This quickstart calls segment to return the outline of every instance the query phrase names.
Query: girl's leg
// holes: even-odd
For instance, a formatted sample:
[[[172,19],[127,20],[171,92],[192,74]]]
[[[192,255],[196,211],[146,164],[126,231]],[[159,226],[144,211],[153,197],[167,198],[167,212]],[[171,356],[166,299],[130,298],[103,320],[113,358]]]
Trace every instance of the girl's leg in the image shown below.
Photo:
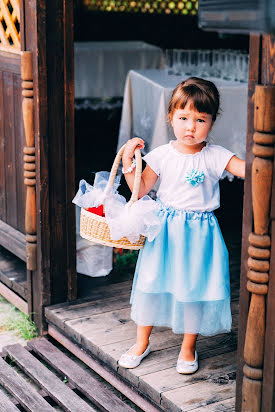
[[[196,334],[185,334],[184,337],[181,348],[180,357],[180,359],[183,359],[187,361],[193,361],[195,358],[195,352],[196,342],[198,335]]]
[[[146,349],[148,345],[149,341],[149,339],[153,326],[143,326],[137,325],[137,334],[136,343],[131,349],[128,353],[133,354],[137,356],[140,356]]]

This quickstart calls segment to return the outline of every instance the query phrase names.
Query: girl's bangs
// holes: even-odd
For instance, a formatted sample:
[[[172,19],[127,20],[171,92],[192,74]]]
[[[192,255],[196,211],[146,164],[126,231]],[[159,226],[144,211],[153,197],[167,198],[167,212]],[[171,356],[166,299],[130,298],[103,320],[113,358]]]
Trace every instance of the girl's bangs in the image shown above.
[[[214,103],[210,97],[197,88],[196,87],[194,91],[194,88],[192,87],[193,90],[189,90],[185,92],[183,96],[176,102],[175,109],[184,109],[187,103],[190,101],[190,109],[195,110],[200,113],[205,113],[209,114],[213,116],[214,113],[213,106]],[[190,85],[188,88],[189,89]]]

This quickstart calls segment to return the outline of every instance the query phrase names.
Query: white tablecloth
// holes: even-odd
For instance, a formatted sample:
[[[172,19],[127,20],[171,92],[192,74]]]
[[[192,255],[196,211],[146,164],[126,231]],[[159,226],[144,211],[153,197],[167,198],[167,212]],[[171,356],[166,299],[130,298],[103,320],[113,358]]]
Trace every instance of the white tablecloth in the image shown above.
[[[180,76],[167,75],[164,70],[141,70],[135,71],[131,70],[127,77],[124,94],[123,108],[119,134],[118,149],[130,138],[137,136],[145,140],[145,153],[160,145],[168,143],[171,139],[175,138],[172,129],[167,120],[167,108],[173,90],[182,79]],[[209,142],[221,145],[235,153],[240,158],[245,159],[246,145],[247,94],[248,88],[247,84],[236,82],[231,82],[220,79],[208,79],[213,81],[219,89],[221,101],[220,113],[209,135]]]
[[[158,69],[163,67],[164,62],[161,48],[139,41],[110,41],[106,42],[74,42],[75,64],[75,98],[95,98],[123,96],[124,87],[127,74],[131,69]]]

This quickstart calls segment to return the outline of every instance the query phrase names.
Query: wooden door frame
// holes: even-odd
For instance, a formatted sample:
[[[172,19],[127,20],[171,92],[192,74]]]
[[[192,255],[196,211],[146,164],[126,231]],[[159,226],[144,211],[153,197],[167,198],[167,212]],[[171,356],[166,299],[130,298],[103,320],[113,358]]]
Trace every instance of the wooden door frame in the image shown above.
[[[24,10],[25,22],[25,49],[33,52],[34,92],[34,117],[37,179],[36,186],[37,230],[37,270],[31,273],[32,306],[33,316],[41,334],[47,331],[44,315],[44,306],[76,298],[75,245],[75,222],[74,209],[71,201],[75,193],[74,182],[74,119],[73,20],[73,0],[68,0],[48,2],[44,0],[25,0]],[[274,83],[274,78],[270,79],[266,77],[267,60],[262,61],[262,51],[271,57],[271,49],[266,41],[262,45],[262,37],[251,35],[250,56],[251,61],[249,87],[246,182],[245,187],[243,233],[242,264],[238,350],[237,411],[241,410],[240,405],[244,364],[243,353],[246,325],[249,306],[249,294],[246,287],[248,233],[252,232],[251,167],[253,158],[252,148],[254,93],[256,84],[264,82]],[[270,398],[270,384],[265,391],[265,399]],[[274,295],[274,275],[270,289]],[[267,334],[272,335],[267,327]]]
[[[0,127],[1,164],[0,181],[1,190],[0,199],[1,208],[0,231],[0,245],[2,246],[23,261],[26,262],[26,244],[24,218],[24,207],[25,195],[23,171],[23,143],[24,138],[23,133],[21,113],[21,83],[20,79],[21,67],[21,54],[20,47],[24,47],[24,24],[22,24],[21,42],[19,39],[19,34],[17,26],[15,22],[20,20],[24,21],[24,17],[22,9],[22,3],[21,1],[19,9],[13,4],[12,16],[10,10],[4,10],[3,15],[6,28],[2,29],[2,37],[0,45],[0,96],[1,104]],[[19,271],[13,274],[13,280],[9,279],[9,275],[6,276],[5,270],[1,273],[0,290],[2,295],[22,311],[28,314],[28,292],[26,292],[25,283],[24,264],[22,264]],[[18,282],[18,275],[20,272],[22,276]],[[10,265],[10,270],[14,266]]]
[[[24,49],[33,53],[34,125],[36,162],[36,199],[37,221],[37,269],[30,272],[31,306],[30,310],[33,314],[33,318],[41,334],[47,331],[47,325],[44,316],[44,307],[48,305],[66,301],[76,298],[77,289],[76,285],[75,228],[75,211],[71,201],[75,193],[74,124],[74,86],[73,53],[73,0],[63,0],[63,2],[40,0],[25,0],[23,4],[24,26]]]

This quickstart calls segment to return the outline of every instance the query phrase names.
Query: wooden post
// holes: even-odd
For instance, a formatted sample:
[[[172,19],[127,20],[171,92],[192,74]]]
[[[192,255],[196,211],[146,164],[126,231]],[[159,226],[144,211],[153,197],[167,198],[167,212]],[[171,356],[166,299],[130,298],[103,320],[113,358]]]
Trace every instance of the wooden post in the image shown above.
[[[23,97],[22,106],[23,122],[26,141],[26,145],[24,148],[24,182],[27,188],[26,197],[25,227],[26,231],[26,244],[27,270],[36,271],[36,251],[37,247],[36,224],[36,191],[35,187],[36,183],[35,147],[33,112],[34,108],[33,97],[33,77],[32,54],[31,52],[22,52],[21,60],[22,93]]]
[[[241,275],[240,286],[240,309],[238,327],[238,364],[236,380],[236,411],[240,412],[242,407],[242,393],[243,369],[245,362],[243,358],[245,335],[250,298],[246,285],[247,281],[248,263],[248,248],[249,244],[248,239],[249,235],[253,229],[252,226],[252,202],[251,171],[254,158],[252,150],[253,145],[254,123],[254,103],[255,87],[260,81],[260,61],[262,40],[260,35],[255,34],[250,36],[249,56],[249,72],[248,95],[247,135],[246,142],[246,168],[244,186],[243,220],[242,235]]]
[[[23,0],[24,16],[24,30],[25,48],[33,53],[33,100],[34,134],[35,147],[36,173],[36,233],[37,239],[36,270],[31,272],[32,306],[33,318],[41,335],[47,331],[47,325],[44,315],[44,307],[76,298],[75,231],[75,213],[74,206],[71,202],[75,192],[74,181],[74,93],[73,70],[73,1]],[[30,84],[24,83],[25,93],[30,93]],[[26,153],[26,160],[34,160],[32,153]],[[28,213],[28,224],[32,225],[33,221]]]
[[[251,293],[244,348],[244,359],[246,363],[243,369],[244,374],[242,392],[242,412],[260,412],[262,388],[266,314],[265,310],[266,304],[266,296],[268,292],[268,286],[270,263],[270,252],[271,240],[269,235],[270,209],[275,136],[275,121],[274,117],[275,107],[275,86],[258,86],[255,91],[254,132],[253,138],[254,142],[253,151],[255,157],[252,166],[252,201],[254,224],[254,232],[249,235],[248,261],[247,290]]]
[[[262,398],[262,412],[274,412],[275,408],[275,319],[274,315],[275,311],[275,161],[273,167],[273,181],[272,186],[270,222],[271,248],[270,268],[269,273],[268,293],[266,301],[266,317],[265,340],[264,356],[263,375]],[[263,35],[262,70],[262,84],[275,86],[275,35]],[[275,133],[274,127],[275,113],[273,100],[273,111],[271,115],[273,120],[272,124],[273,134]]]

